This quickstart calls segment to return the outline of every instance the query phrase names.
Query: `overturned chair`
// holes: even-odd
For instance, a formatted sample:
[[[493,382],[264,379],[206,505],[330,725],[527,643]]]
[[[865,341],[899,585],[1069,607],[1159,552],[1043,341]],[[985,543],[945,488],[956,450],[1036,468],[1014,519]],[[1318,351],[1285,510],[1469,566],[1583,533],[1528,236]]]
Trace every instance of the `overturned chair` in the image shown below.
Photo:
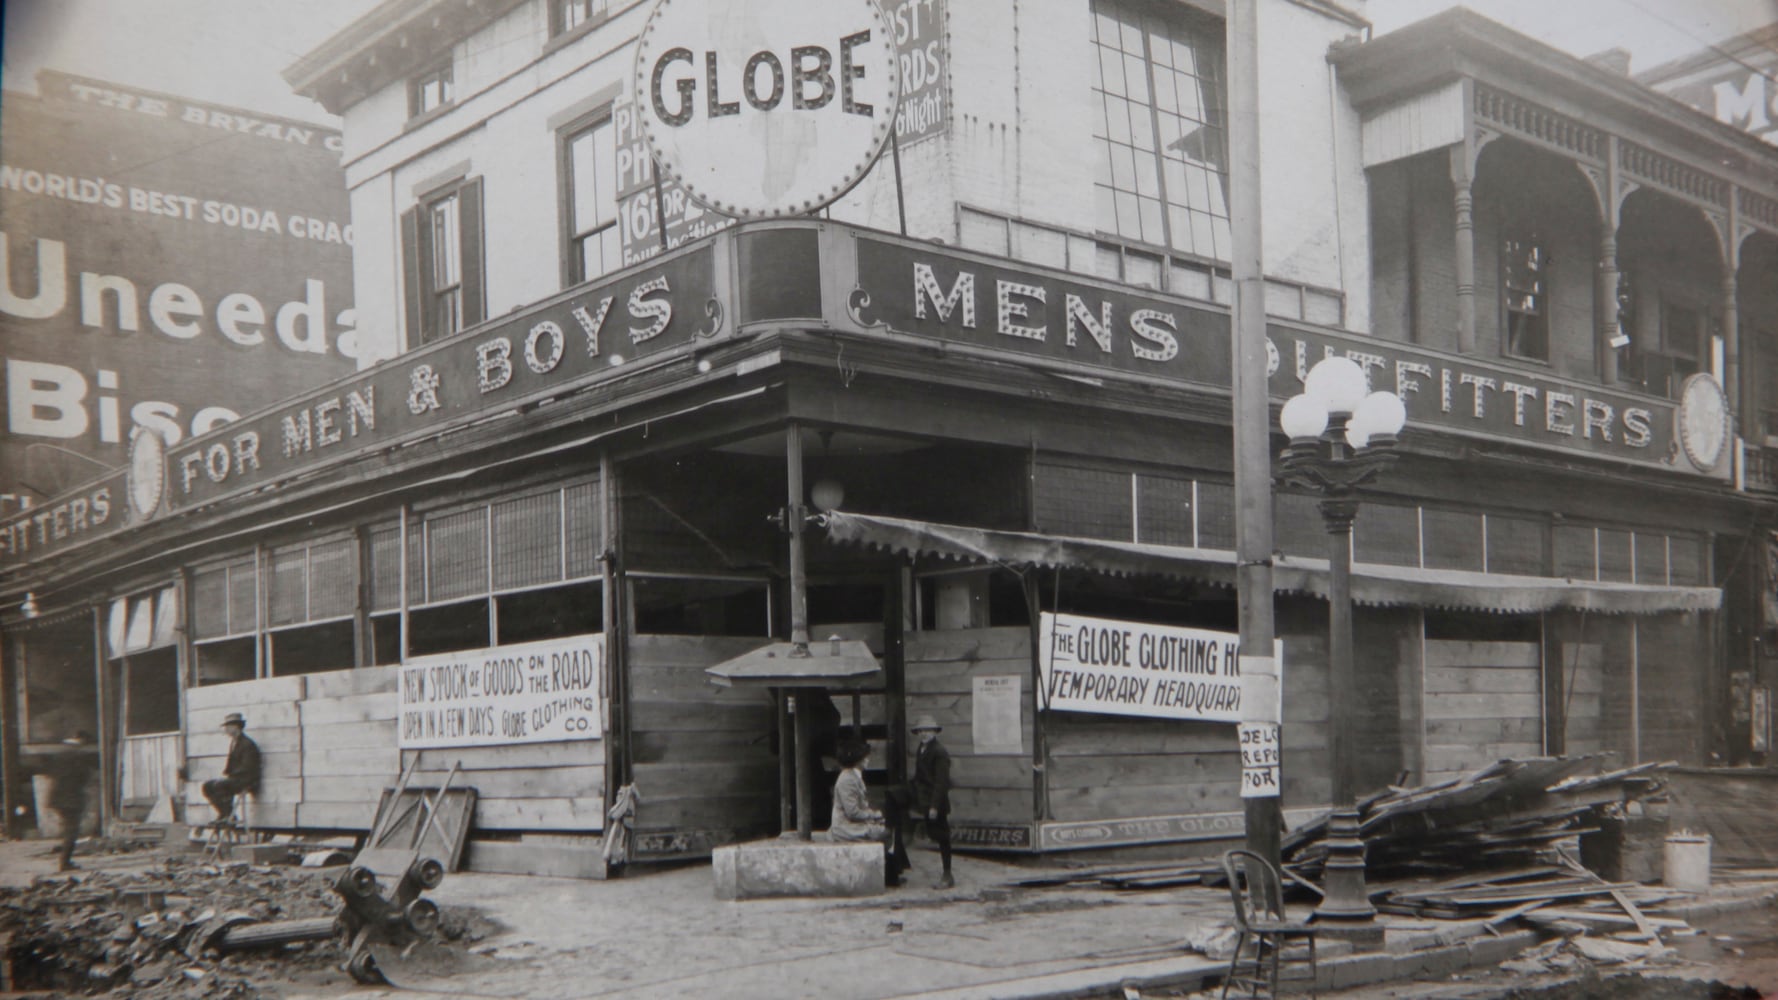
[[[1246,850],[1228,850],[1221,861],[1228,881],[1238,935],[1221,995],[1226,1000],[1233,985],[1246,988],[1248,997],[1278,997],[1281,959],[1286,948],[1307,946],[1309,996],[1315,996],[1317,972],[1315,928],[1307,923],[1288,921],[1282,902],[1281,878],[1277,870],[1262,856]],[[1246,957],[1250,941],[1253,947],[1251,958]]]

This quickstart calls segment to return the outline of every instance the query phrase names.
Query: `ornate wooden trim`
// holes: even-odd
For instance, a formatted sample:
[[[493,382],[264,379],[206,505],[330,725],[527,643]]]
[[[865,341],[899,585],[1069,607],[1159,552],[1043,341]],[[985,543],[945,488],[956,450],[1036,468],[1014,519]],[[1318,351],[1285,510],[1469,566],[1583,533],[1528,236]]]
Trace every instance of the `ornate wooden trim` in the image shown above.
[[[1740,218],[1745,228],[1761,230],[1770,233],[1778,233],[1778,200],[1742,188],[1737,190]]]
[[[1620,139],[1622,167],[1626,175],[1638,178],[1649,186],[1699,205],[1721,209],[1729,207],[1729,181],[1705,173],[1631,141]]]
[[[1473,113],[1476,120],[1529,143],[1595,164],[1604,164],[1608,138],[1605,132],[1535,103],[1478,83],[1475,87]]]

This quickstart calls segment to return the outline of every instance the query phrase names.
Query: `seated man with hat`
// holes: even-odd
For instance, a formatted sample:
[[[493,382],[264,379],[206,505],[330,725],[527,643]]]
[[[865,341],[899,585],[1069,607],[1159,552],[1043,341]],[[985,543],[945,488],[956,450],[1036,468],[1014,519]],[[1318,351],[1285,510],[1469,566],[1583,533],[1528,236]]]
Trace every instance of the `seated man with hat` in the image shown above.
[[[244,734],[246,722],[239,712],[228,714],[221,726],[231,739],[222,777],[205,781],[201,791],[217,813],[216,826],[228,825],[232,821],[234,799],[237,794],[256,791],[259,785],[261,766],[261,755],[257,744]]]

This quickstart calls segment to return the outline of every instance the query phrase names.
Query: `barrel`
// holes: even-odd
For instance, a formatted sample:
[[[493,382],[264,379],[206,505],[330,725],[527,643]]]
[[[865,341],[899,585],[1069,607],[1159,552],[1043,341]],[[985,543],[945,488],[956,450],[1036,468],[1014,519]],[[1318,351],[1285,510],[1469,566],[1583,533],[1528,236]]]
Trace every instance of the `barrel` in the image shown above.
[[[1707,835],[1680,833],[1667,837],[1665,843],[1663,884],[1670,888],[1699,893],[1708,892],[1711,886],[1711,838]]]

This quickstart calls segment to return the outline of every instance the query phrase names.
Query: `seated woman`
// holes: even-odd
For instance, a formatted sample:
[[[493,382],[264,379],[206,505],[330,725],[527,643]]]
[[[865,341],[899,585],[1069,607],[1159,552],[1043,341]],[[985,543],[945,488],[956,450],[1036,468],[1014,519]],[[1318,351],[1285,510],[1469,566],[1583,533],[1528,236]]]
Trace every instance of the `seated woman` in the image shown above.
[[[834,786],[829,836],[833,842],[853,842],[874,841],[889,846],[892,837],[883,814],[871,808],[867,798],[862,766],[869,754],[869,746],[861,741],[848,740],[840,743],[835,754],[842,770]],[[893,859],[886,851],[886,885],[900,885],[900,873]]]

